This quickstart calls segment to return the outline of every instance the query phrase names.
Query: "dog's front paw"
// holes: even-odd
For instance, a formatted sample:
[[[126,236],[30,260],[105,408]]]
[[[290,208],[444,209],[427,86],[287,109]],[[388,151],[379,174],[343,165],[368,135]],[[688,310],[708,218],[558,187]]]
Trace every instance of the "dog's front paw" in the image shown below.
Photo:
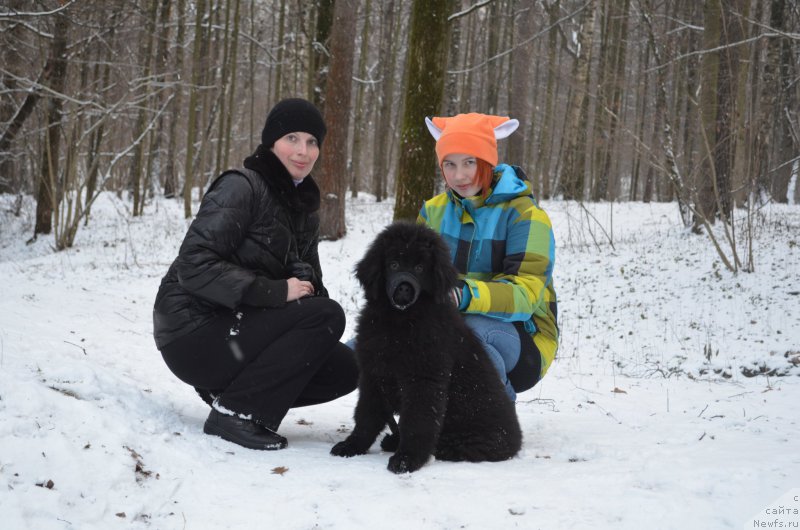
[[[330,453],[335,456],[346,457],[350,457],[358,455],[365,454],[367,450],[362,450],[354,440],[350,437],[332,447]]]
[[[413,472],[419,469],[427,462],[428,458],[427,455],[423,457],[402,452],[394,454],[389,460],[388,467],[388,470],[396,474],[407,473]]]

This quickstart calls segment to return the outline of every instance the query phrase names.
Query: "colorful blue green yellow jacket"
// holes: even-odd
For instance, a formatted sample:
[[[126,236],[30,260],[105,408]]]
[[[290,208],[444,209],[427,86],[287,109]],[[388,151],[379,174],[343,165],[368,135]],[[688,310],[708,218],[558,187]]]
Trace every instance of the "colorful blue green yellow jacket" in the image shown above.
[[[449,245],[453,261],[465,283],[460,310],[465,313],[481,314],[507,322],[522,322],[541,356],[540,377],[544,375],[554,360],[558,344],[557,303],[552,277],[554,262],[555,243],[550,220],[534,199],[530,184],[520,169],[504,164],[494,167],[493,187],[487,197],[461,198],[450,190],[436,196],[424,203],[417,220],[438,232]]]

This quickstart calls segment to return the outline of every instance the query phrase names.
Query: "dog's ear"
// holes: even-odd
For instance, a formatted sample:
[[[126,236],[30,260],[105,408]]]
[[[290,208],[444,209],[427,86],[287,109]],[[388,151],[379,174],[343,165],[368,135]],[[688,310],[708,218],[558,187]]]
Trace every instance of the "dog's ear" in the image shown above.
[[[362,259],[357,263],[355,271],[356,277],[362,286],[368,300],[374,300],[378,299],[385,288],[384,255],[385,235],[379,235],[371,244]]]

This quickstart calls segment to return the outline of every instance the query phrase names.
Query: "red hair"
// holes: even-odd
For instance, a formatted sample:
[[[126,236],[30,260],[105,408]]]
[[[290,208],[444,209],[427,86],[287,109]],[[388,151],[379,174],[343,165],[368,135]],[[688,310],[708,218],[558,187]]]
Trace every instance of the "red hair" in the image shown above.
[[[493,166],[488,162],[480,158],[476,158],[477,169],[475,176],[475,184],[481,187],[481,194],[484,198],[488,196],[489,190],[492,184],[493,176]]]

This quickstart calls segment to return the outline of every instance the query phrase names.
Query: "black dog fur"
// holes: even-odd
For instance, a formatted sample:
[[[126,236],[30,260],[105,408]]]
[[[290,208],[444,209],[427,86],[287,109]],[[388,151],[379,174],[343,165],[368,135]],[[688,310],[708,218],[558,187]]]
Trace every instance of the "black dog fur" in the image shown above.
[[[447,245],[433,230],[418,224],[394,223],[380,233],[356,268],[356,277],[365,289],[366,303],[359,316],[356,332],[356,352],[360,368],[359,391],[353,432],[330,450],[333,455],[347,457],[366,453],[388,422],[394,422],[394,414],[399,413],[399,434],[388,434],[381,445],[384,450],[397,452],[389,459],[388,469],[395,473],[413,472],[422,467],[433,453],[439,460],[462,461],[502,461],[513,457],[521,447],[522,437],[513,402],[508,397],[493,365],[449,297],[451,289],[457,284],[457,272],[451,262]],[[405,277],[408,281],[397,281],[398,274]]]

